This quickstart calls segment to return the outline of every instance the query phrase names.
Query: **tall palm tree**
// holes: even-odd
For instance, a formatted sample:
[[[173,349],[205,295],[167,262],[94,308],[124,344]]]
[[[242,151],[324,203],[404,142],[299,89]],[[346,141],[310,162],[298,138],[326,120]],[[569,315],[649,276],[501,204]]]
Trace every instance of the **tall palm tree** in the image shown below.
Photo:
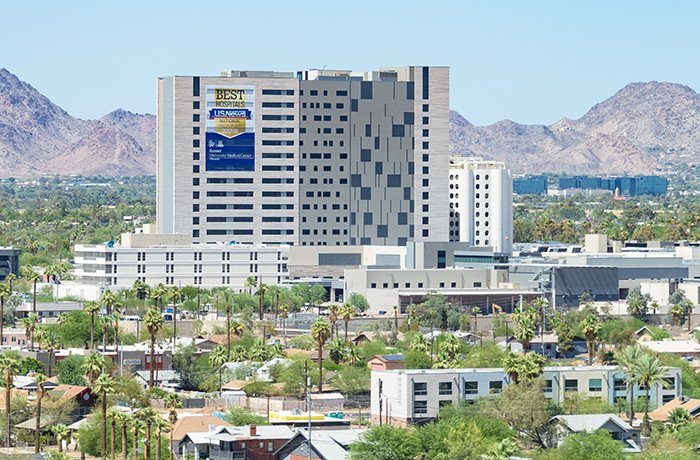
[[[117,298],[114,292],[108,289],[103,292],[99,300],[100,303],[105,307],[105,311],[107,315],[111,314],[114,307],[117,302]]]
[[[643,388],[646,394],[644,405],[644,415],[642,423],[642,434],[648,437],[651,433],[651,421],[649,417],[649,404],[650,390],[651,386],[655,386],[659,385],[666,386],[668,385],[665,379],[667,368],[662,365],[659,359],[642,353],[635,366],[636,374],[635,381],[640,389]]]
[[[85,374],[90,385],[93,385],[96,381],[100,374],[104,372],[105,366],[105,358],[101,355],[97,353],[93,352],[86,357],[82,365],[82,369]]]
[[[110,459],[115,459],[116,437],[116,433],[117,425],[119,414],[124,413],[115,407],[110,407],[107,412],[107,417],[110,422]]]
[[[94,349],[94,340],[95,318],[95,314],[100,311],[100,304],[95,301],[89,301],[84,304],[83,310],[90,315],[90,349]]]
[[[35,331],[38,323],[38,316],[34,314],[31,314],[26,317],[22,318],[21,323],[25,330],[27,338],[29,342],[29,349],[34,350]]]
[[[122,317],[116,306],[115,307],[111,315],[107,318],[110,325],[111,330],[112,328],[114,334],[113,338],[113,342],[116,355],[118,361],[119,353],[119,323]]]
[[[279,311],[282,323],[283,339],[283,344],[285,348],[287,344],[286,324],[286,322],[288,311],[288,306],[285,304],[283,304],[279,307]]]
[[[9,284],[2,283],[0,286],[0,346],[3,342],[3,332],[4,324],[3,320],[4,316],[4,312],[5,300],[10,298],[11,294],[12,294],[10,288]]]
[[[52,370],[53,352],[61,347],[60,341],[58,337],[55,333],[48,333],[42,338],[43,342],[43,346],[48,352],[48,371],[47,373],[48,377],[52,377]]]
[[[348,337],[348,331],[349,321],[356,315],[357,311],[355,307],[347,303],[344,303],[339,312],[340,316],[343,320],[345,325],[345,340],[347,343]]]
[[[177,287],[171,287],[168,291],[167,296],[173,307],[173,331],[172,342],[174,345],[176,340],[177,334],[177,311],[178,305],[182,298],[181,290]]]
[[[417,333],[411,342],[411,350],[419,351],[427,353],[431,347],[430,341],[421,333]]]
[[[317,345],[318,349],[319,379],[318,388],[320,393],[322,392],[323,374],[323,347],[331,336],[331,327],[329,322],[324,317],[318,317],[311,326],[311,335]]]
[[[244,286],[248,289],[248,293],[252,296],[252,289],[257,287],[257,282],[256,277],[255,277],[251,275],[247,277]]]
[[[595,317],[589,315],[582,320],[580,326],[581,332],[584,336],[586,340],[587,344],[588,354],[588,359],[589,365],[593,365],[593,356],[595,345],[601,326],[600,321]]]
[[[41,275],[37,272],[30,266],[28,266],[22,270],[22,277],[26,279],[32,283],[33,290],[32,313],[36,314],[37,283],[41,280]]]
[[[36,390],[36,414],[35,437],[35,453],[41,453],[41,417],[42,401],[46,394],[45,384],[47,381],[47,377],[43,374],[40,373],[35,375],[34,379],[37,387]]]
[[[11,428],[10,417],[11,411],[10,407],[11,397],[11,389],[15,375],[19,374],[20,368],[20,362],[18,358],[13,355],[2,354],[4,355],[0,355],[0,369],[5,387],[5,401],[6,429],[6,446],[11,448]]]
[[[59,423],[51,427],[51,431],[54,435],[56,439],[57,443],[58,452],[61,453],[63,452],[63,440],[68,438],[70,434],[70,431],[66,425]]]
[[[133,431],[132,444],[132,459],[136,460],[137,456],[137,450],[139,434],[144,432],[145,427],[145,423],[141,419],[137,417],[131,416],[130,425]]]
[[[151,341],[151,360],[149,380],[149,389],[153,387],[154,383],[155,359],[155,348],[156,336],[163,326],[163,319],[160,311],[156,308],[150,308],[146,313],[144,319],[144,323],[150,335]]]
[[[127,456],[128,449],[127,442],[127,432],[130,421],[131,415],[122,411],[118,411],[115,415],[115,419],[121,428],[121,447],[122,459],[126,460]]]
[[[158,414],[153,420],[153,426],[155,430],[156,434],[156,460],[161,460],[162,456],[162,433],[169,431],[170,427],[170,423]],[[170,449],[172,452],[172,443]]]
[[[261,322],[263,319],[263,315],[264,297],[268,287],[266,284],[261,281],[258,285],[256,294],[258,297],[259,304],[258,307],[258,318]]]
[[[625,373],[627,391],[627,395],[629,406],[627,415],[631,424],[634,420],[634,385],[637,380],[637,364],[642,354],[642,348],[638,345],[633,347],[629,346],[625,347],[620,354],[616,357],[617,361],[620,365],[619,369]]]
[[[332,336],[337,334],[337,322],[339,318],[339,312],[340,306],[337,304],[330,304],[328,307],[329,312],[329,316],[328,318],[331,325],[331,330]]]
[[[178,419],[177,409],[182,407],[182,403],[181,399],[179,395],[174,393],[169,393],[165,398],[165,405],[169,410],[169,414],[168,419],[170,426],[170,444],[169,442],[170,450],[170,460],[173,460],[174,455],[173,450],[173,438],[174,426]]]
[[[218,346],[211,352],[208,359],[210,364],[214,369],[218,369],[219,375],[219,394],[221,397],[222,391],[222,386],[223,384],[222,379],[223,365],[227,362],[228,358],[226,349],[222,346]]]
[[[230,359],[231,349],[231,307],[227,302],[225,307],[226,319],[227,342],[227,355]]]
[[[157,417],[160,417],[156,411],[151,407],[147,407],[142,409],[138,412],[138,417],[142,419],[145,425],[145,451],[144,455],[145,459],[151,459],[151,453],[152,429],[154,421]]]
[[[149,297],[154,302],[154,306],[159,309],[159,313],[163,306],[163,302],[167,297],[167,290],[163,284],[157,284],[151,291]]]
[[[107,458],[106,446],[107,430],[107,396],[115,391],[115,384],[112,378],[107,373],[102,373],[95,381],[92,388],[100,397],[101,401],[101,414],[102,418],[101,423],[101,438],[100,451],[103,459]]]
[[[149,293],[150,288],[147,284],[139,279],[136,279],[133,284],[132,289],[137,299],[141,300],[143,303],[143,307],[145,310],[145,303]]]
[[[14,285],[14,281],[17,279],[17,275],[13,274],[15,273],[10,273],[5,277],[5,281],[7,281],[9,285],[10,292],[12,295]]]

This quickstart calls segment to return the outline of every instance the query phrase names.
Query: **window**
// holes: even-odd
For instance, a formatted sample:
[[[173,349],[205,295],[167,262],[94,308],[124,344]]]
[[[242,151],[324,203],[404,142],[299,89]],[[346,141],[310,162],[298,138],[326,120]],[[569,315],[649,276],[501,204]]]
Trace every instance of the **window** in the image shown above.
[[[413,385],[413,395],[416,396],[426,396],[427,394],[427,382],[414,382]]]
[[[427,401],[415,401],[414,404],[414,415],[428,414],[427,413]]]
[[[465,396],[470,395],[474,395],[478,394],[478,382],[476,381],[465,381],[464,384],[464,394]]]
[[[545,393],[552,392],[553,390],[553,380],[551,379],[546,379],[545,382],[543,389],[543,390]]]
[[[452,400],[440,400],[439,403],[439,408],[443,408],[444,407],[452,404]]]
[[[664,378],[663,380],[665,381],[667,386],[664,388],[667,390],[675,390],[675,378],[671,377],[669,378]]]
[[[626,391],[627,389],[626,383],[625,379],[621,378],[615,378],[614,381],[614,391]]]
[[[439,395],[452,395],[452,382],[439,382]]]
[[[501,381],[490,381],[489,384],[489,393],[492,394],[497,394],[501,392],[503,388],[503,382]]]
[[[589,392],[601,392],[602,390],[602,379],[598,378],[594,379],[589,379]]]
[[[578,391],[578,380],[574,379],[565,379],[565,383],[564,390],[567,391],[574,391],[574,392]]]

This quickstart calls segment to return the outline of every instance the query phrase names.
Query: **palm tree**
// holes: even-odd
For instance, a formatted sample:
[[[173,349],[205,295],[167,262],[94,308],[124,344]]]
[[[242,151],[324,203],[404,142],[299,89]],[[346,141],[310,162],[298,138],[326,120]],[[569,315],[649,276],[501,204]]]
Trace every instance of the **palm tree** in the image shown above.
[[[106,314],[108,315],[112,313],[113,308],[117,302],[117,298],[114,292],[108,289],[103,292],[99,300],[102,305],[104,305]]]
[[[651,433],[651,422],[649,416],[649,407],[650,387],[660,385],[665,386],[669,385],[665,379],[667,368],[663,366],[658,358],[654,358],[646,354],[642,354],[636,364],[636,376],[635,381],[640,389],[642,388],[645,390],[646,396],[644,403],[644,415],[642,423],[642,434],[648,437]]]
[[[311,326],[311,335],[317,345],[318,349],[319,377],[318,390],[322,393],[323,375],[323,348],[328,339],[331,337],[331,327],[328,321],[322,317],[318,317]]]
[[[225,306],[226,319],[227,341],[227,354],[230,358],[231,350],[231,306],[227,303]]]
[[[594,349],[597,337],[599,333],[601,326],[600,321],[596,317],[592,316],[588,316],[582,320],[580,326],[581,332],[584,336],[587,342],[588,358],[589,365],[593,365],[593,357]]]
[[[41,275],[37,272],[30,266],[28,266],[21,271],[23,272],[22,276],[32,283],[33,287],[32,313],[36,315],[36,308],[37,288],[37,284],[41,279]]]
[[[108,323],[111,323],[110,326],[114,333],[113,342],[117,359],[118,361],[119,353],[119,323],[122,317],[119,311],[115,308],[112,314],[108,318]]]
[[[420,351],[427,353],[431,347],[429,340],[422,333],[416,334],[411,342],[411,350]]]
[[[111,407],[107,412],[107,417],[110,421],[110,430],[111,428],[110,437],[110,459],[115,459],[116,429],[119,415],[123,413],[115,407]]]
[[[34,350],[34,343],[36,326],[38,323],[38,316],[34,314],[31,314],[26,317],[21,319],[21,323],[25,329],[27,338],[29,342],[30,350]]]
[[[347,303],[344,303],[339,312],[341,318],[343,319],[345,327],[345,340],[347,343],[348,337],[348,327],[350,319],[354,317],[357,311],[355,307]]]
[[[131,415],[124,412],[119,411],[115,414],[115,418],[117,422],[121,427],[121,445],[122,459],[126,460],[128,448],[127,443],[127,430],[130,423]]]
[[[153,426],[156,432],[156,460],[161,460],[162,454],[162,433],[169,431],[170,427],[170,423],[158,414],[153,420]],[[171,445],[170,451],[172,451],[172,443]]]
[[[359,348],[356,346],[351,344],[347,352],[346,358],[349,363],[354,366],[355,365],[359,362],[361,358],[361,354]]]
[[[221,397],[223,384],[222,379],[223,365],[226,363],[228,358],[226,349],[222,346],[218,346],[210,353],[209,358],[209,363],[214,369],[218,369],[219,375],[219,394]]]
[[[335,337],[329,342],[328,349],[330,358],[334,363],[338,364],[345,359],[346,353],[346,343],[343,339],[339,337]]]
[[[165,406],[169,409],[169,413],[168,420],[170,424],[170,450],[170,460],[173,460],[174,453],[173,452],[173,438],[174,426],[178,419],[177,409],[182,407],[182,402],[180,396],[174,393],[171,393],[165,396]]]
[[[43,346],[48,352],[48,377],[52,377],[52,370],[53,352],[61,347],[61,344],[59,339],[54,333],[50,333],[43,337]]]
[[[144,282],[139,279],[136,279],[133,284],[132,289],[134,292],[136,297],[143,302],[143,307],[145,310],[145,302],[148,296],[149,290],[149,286]]]
[[[101,355],[97,353],[93,352],[86,357],[82,365],[83,372],[84,372],[90,385],[94,384],[100,374],[104,372],[105,366],[105,358]]]
[[[252,289],[257,287],[257,278],[251,275],[247,277],[244,286],[248,289],[248,293],[252,296]]]
[[[534,336],[534,332],[535,324],[533,314],[527,310],[526,312],[513,314],[513,317],[516,323],[516,329],[514,333],[515,338],[523,345],[523,352],[527,349]]]
[[[7,281],[9,285],[10,292],[12,295],[14,284],[14,280],[16,280],[18,276],[13,273],[10,273],[5,277],[5,281]]]
[[[445,352],[450,358],[454,360],[462,348],[462,341],[452,334],[448,334],[442,341],[441,350]]]
[[[258,318],[261,322],[263,319],[263,315],[264,297],[267,290],[268,286],[261,281],[258,285],[256,294],[258,297],[259,304],[258,307]]]
[[[337,322],[339,318],[338,316],[340,308],[338,304],[331,304],[328,306],[329,314],[329,321],[331,325],[331,330],[332,336],[337,334]]]
[[[11,427],[10,418],[11,410],[10,406],[11,398],[11,389],[15,375],[19,374],[20,368],[20,363],[19,359],[13,355],[2,354],[4,355],[0,355],[0,369],[5,387],[5,404],[6,426],[6,447],[11,447]]]
[[[0,346],[3,342],[3,332],[4,324],[3,320],[4,316],[4,312],[5,300],[10,298],[12,294],[10,288],[8,284],[2,283],[0,286]]]
[[[154,421],[157,417],[160,417],[155,410],[151,407],[146,407],[139,411],[138,415],[143,421],[145,425],[145,451],[144,455],[145,459],[151,459],[151,446],[152,428]]]
[[[137,456],[137,451],[138,439],[139,433],[143,433],[145,428],[145,424],[140,418],[131,416],[130,423],[131,427],[133,431],[132,446],[132,459],[136,460]]]
[[[95,314],[100,311],[100,304],[95,301],[89,301],[84,304],[83,310],[90,315],[90,349],[94,349],[94,338],[95,318]]]
[[[70,431],[66,425],[62,424],[56,424],[51,427],[51,431],[56,438],[58,450],[59,454],[63,452],[63,445],[62,443],[64,439],[67,439],[70,434]]]
[[[150,308],[146,313],[144,319],[144,323],[150,335],[151,341],[151,357],[149,381],[149,389],[153,387],[154,383],[155,359],[155,348],[156,336],[163,326],[163,319],[160,311],[156,308]]]
[[[626,377],[626,388],[628,395],[629,406],[628,409],[628,418],[631,424],[634,419],[634,384],[637,378],[636,366],[642,354],[642,350],[640,346],[626,346],[616,358],[620,366],[619,369],[625,373]]]
[[[670,307],[669,312],[670,316],[671,314],[672,321],[672,325],[680,326],[681,322],[681,320],[683,317],[685,313],[682,306],[677,304]]]
[[[103,459],[107,458],[106,448],[107,426],[107,396],[115,391],[115,384],[111,377],[107,373],[102,373],[95,381],[92,388],[101,398],[101,413],[102,417],[101,424],[101,455]]]
[[[681,407],[677,407],[669,412],[667,422],[668,427],[671,432],[677,432],[681,427],[686,425],[690,423],[690,414],[685,408]]]
[[[171,287],[168,291],[167,295],[173,307],[173,331],[172,342],[174,345],[176,340],[177,334],[177,312],[178,304],[182,298],[181,290],[177,287]]]
[[[280,318],[282,318],[282,342],[286,348],[287,344],[287,313],[289,309],[286,304],[282,304],[279,309],[280,313]]]
[[[43,374],[40,373],[35,375],[34,379],[37,387],[36,390],[36,414],[35,437],[35,453],[41,453],[41,417],[42,401],[46,393],[45,383],[47,382],[47,377]]]
[[[514,353],[510,352],[504,357],[502,365],[504,371],[509,377],[512,383],[517,384],[519,381],[520,376],[523,372],[523,364],[522,357]]]

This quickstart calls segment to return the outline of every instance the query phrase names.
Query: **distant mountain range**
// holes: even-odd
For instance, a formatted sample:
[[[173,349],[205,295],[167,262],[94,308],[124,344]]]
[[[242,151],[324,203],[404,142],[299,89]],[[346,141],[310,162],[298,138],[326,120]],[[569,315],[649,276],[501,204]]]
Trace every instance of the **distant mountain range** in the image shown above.
[[[475,126],[453,110],[450,115],[450,147],[452,153],[506,161],[514,172],[525,173],[552,172],[650,174],[667,170],[670,163],[692,163],[700,160],[700,95],[689,87],[672,83],[649,82],[629,84],[608,99],[596,105],[578,120],[563,119],[551,125],[522,125],[507,119],[487,126]],[[96,120],[83,120],[73,117],[27,83],[23,82],[6,69],[0,69],[0,177],[36,175],[40,174],[125,175],[155,174],[156,142],[156,120],[154,115],[133,113],[118,109]]]
[[[31,176],[40,174],[127,175],[155,174],[155,116],[136,114],[118,109],[97,120],[83,120],[73,117],[34,88],[3,68],[0,72],[0,177]]]

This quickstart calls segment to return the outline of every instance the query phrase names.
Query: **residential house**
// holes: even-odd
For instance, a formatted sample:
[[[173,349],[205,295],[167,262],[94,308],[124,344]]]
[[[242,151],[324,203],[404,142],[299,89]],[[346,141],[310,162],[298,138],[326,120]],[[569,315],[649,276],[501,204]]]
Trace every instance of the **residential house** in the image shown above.
[[[700,344],[694,340],[663,340],[659,341],[647,340],[649,341],[640,342],[641,345],[649,349],[655,353],[670,353],[685,358],[694,359],[700,357]]]
[[[367,365],[370,370],[387,370],[402,369],[404,366],[404,355],[375,355],[367,361]]]
[[[652,420],[664,422],[668,420],[669,415],[674,409],[681,408],[687,410],[692,420],[700,416],[700,399],[692,399],[684,397],[679,398],[676,398],[650,412],[649,416]]]
[[[200,458],[208,458],[212,460],[277,460],[276,452],[294,436],[294,432],[289,427],[282,425],[276,425],[263,426],[249,425],[247,426],[218,426],[205,433],[199,432],[187,433],[179,444],[177,454],[183,456],[197,451]]]
[[[66,384],[59,384],[48,392],[50,396],[62,399],[72,399],[76,404],[76,409],[72,415],[75,420],[90,413],[96,401],[96,397],[87,386],[68,385]]]
[[[277,459],[282,460],[308,460],[309,458],[313,460],[342,460],[348,458],[348,453],[349,445],[356,440],[366,430],[362,429],[344,429],[322,430],[313,430],[311,436],[311,441],[309,444],[309,437],[307,429],[299,429],[296,433],[277,453]],[[311,452],[309,456],[309,448]]]
[[[552,422],[556,422],[558,428],[557,433],[557,442],[559,446],[568,434],[575,433],[592,433],[600,430],[604,430],[609,432],[614,440],[620,441],[623,445],[623,449],[629,453],[637,453],[641,452],[640,445],[640,432],[618,416],[613,414],[579,414],[575,415],[559,415],[552,418]]]
[[[173,440],[174,452],[182,453],[181,444],[185,436],[189,433],[202,433],[206,434],[213,430],[216,426],[233,426],[221,418],[213,415],[207,414],[178,413],[178,419],[173,428]],[[188,452],[194,452],[191,447]]]

